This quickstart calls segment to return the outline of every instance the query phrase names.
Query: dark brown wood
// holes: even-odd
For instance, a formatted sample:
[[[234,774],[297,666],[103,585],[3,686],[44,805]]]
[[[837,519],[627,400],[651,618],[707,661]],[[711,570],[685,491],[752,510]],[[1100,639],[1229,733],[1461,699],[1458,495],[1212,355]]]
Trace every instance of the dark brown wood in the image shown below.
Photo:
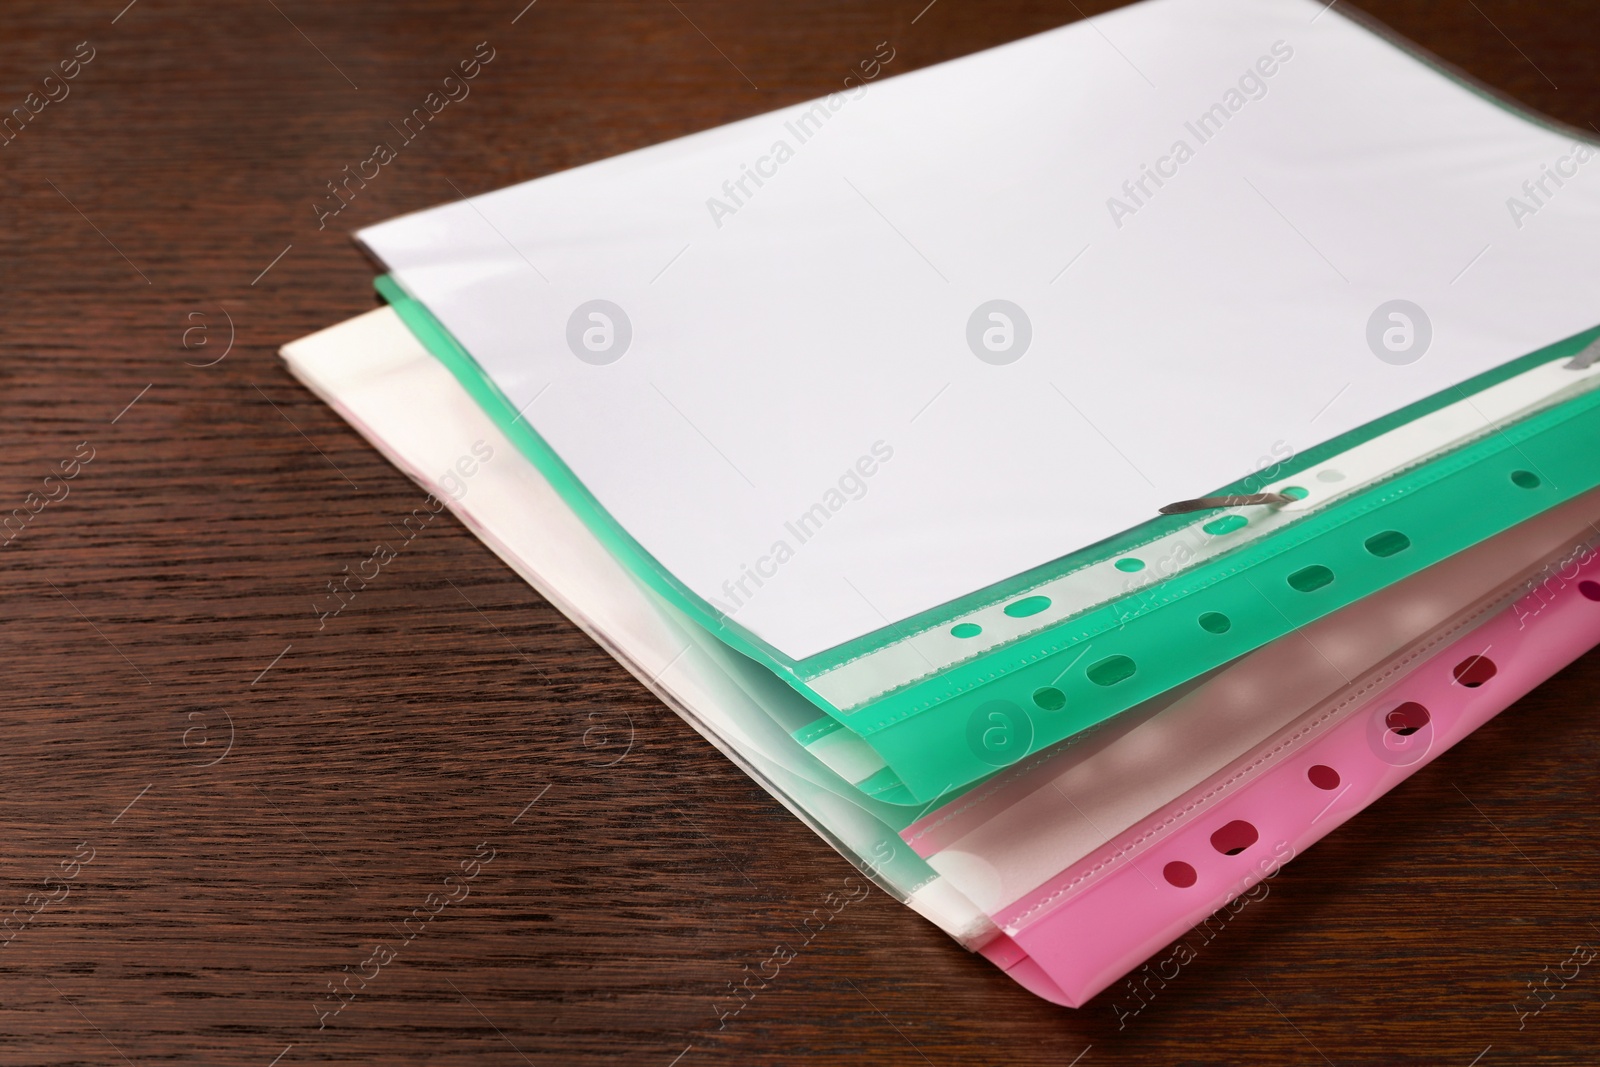
[[[824,93],[885,39],[900,72],[1043,30],[1112,5],[979,0],[539,2],[383,3],[8,0],[0,14],[0,112],[10,112],[86,40],[95,58],[0,153],[0,513],[11,511],[81,447],[94,457],[0,554],[0,914],[39,909],[0,952],[0,1062],[8,1064],[941,1064],[1594,1064],[1600,975],[1592,964],[1519,1028],[1528,985],[1600,937],[1594,812],[1600,655],[1589,655],[1299,860],[1133,1017],[1125,990],[1071,1012],[1035,1000],[881,893],[846,909],[723,1029],[713,1005],[853,871],[667,710],[447,515],[433,522],[350,608],[319,630],[311,602],[421,500],[419,491],[279,367],[278,345],[372,306],[369,266],[346,237],[359,224],[561,169]],[[1369,11],[1464,70],[1575,126],[1600,120],[1595,6],[1588,0],[1369,0]],[[322,231],[311,205],[483,40],[496,51],[466,100],[451,105]],[[478,876],[319,1030],[329,984],[377,965],[371,951],[465,868]]]

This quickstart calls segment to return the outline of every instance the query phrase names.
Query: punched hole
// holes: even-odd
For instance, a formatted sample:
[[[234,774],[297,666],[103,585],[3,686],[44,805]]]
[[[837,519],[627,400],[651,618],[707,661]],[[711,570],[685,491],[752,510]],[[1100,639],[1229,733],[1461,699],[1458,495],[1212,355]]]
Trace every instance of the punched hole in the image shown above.
[[[1578,588],[1581,594],[1586,598],[1592,601],[1600,602],[1600,583],[1588,580],[1580,582]]]
[[[1135,573],[1144,569],[1145,565],[1144,561],[1133,557],[1126,557],[1116,561],[1114,565],[1117,570],[1127,573]]]
[[[1231,628],[1231,620],[1225,614],[1218,612],[1207,612],[1198,617],[1198,622],[1202,629],[1209,633],[1218,635],[1228,632]]]
[[[977,624],[968,622],[955,625],[950,631],[953,636],[959,639],[966,639],[978,636],[982,633],[982,627]]]
[[[1054,687],[1042,687],[1034,692],[1032,696],[1033,702],[1040,708],[1047,711],[1057,711],[1063,708],[1066,702],[1065,694],[1059,689]]]
[[[1163,870],[1163,877],[1173,886],[1179,888],[1189,888],[1197,882],[1197,873],[1191,865],[1182,861],[1173,861],[1166,864]]]
[[[1116,684],[1134,675],[1137,669],[1134,661],[1128,657],[1119,655],[1107,658],[1089,666],[1086,670],[1086,674],[1090,681],[1099,686],[1108,687]]]
[[[1300,592],[1311,592],[1329,585],[1334,579],[1334,574],[1329,568],[1319,565],[1312,565],[1295,572],[1288,577],[1287,581],[1290,586]]]
[[[1397,554],[1409,548],[1411,544],[1409,539],[1405,534],[1398,531],[1385,531],[1367,538],[1364,544],[1365,549],[1372,555],[1381,558],[1386,558]]]
[[[1466,688],[1478,688],[1497,674],[1497,666],[1487,657],[1476,655],[1467,658],[1455,666],[1452,673],[1457,682]]]
[[[1411,701],[1400,705],[1386,714],[1385,723],[1390,731],[1399,736],[1409,736],[1424,727],[1432,720],[1426,707],[1419,703]]]
[[[1202,529],[1205,533],[1215,536],[1220,536],[1246,527],[1250,521],[1244,516],[1235,514],[1220,517],[1203,525]]]
[[[1524,470],[1516,470],[1510,476],[1511,481],[1519,487],[1525,489],[1534,489],[1541,485],[1542,481],[1538,475],[1532,472]]]
[[[1339,786],[1341,779],[1337,771],[1329,766],[1318,764],[1309,768],[1307,774],[1309,781],[1316,787],[1323,790],[1334,790]]]
[[[1258,831],[1251,823],[1241,820],[1235,820],[1223,826],[1211,835],[1211,843],[1216,850],[1225,855],[1237,855],[1256,843],[1259,837]]]
[[[1028,617],[1039,613],[1049,608],[1052,602],[1048,596],[1036,595],[1009,604],[1003,610],[1004,614],[1010,617],[1019,618]]]

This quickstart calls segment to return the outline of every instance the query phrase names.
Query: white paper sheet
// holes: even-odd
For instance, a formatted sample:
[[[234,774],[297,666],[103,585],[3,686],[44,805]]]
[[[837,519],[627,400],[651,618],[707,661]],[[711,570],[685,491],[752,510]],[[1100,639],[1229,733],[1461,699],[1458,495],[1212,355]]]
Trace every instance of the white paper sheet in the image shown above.
[[[1207,491],[1600,321],[1600,157],[1452,82],[1315,0],[1149,0],[1101,17],[901,77],[882,76],[825,99],[365,229],[359,236],[464,344],[621,525],[685,584],[784,653],[803,659],[1147,521],[1161,505]],[[993,300],[1010,301],[1013,349],[999,353],[1006,320],[985,317]],[[863,60],[894,51],[863,41]]]

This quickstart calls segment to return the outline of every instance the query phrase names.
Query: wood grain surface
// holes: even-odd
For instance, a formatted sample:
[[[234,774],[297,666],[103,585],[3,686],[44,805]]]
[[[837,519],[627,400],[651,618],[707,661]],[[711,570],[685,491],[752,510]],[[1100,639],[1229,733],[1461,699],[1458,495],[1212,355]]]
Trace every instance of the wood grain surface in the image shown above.
[[[446,514],[431,523],[344,612],[320,629],[311,603],[421,501],[421,492],[281,369],[277,346],[373,306],[371,268],[347,237],[358,225],[569,167],[829,92],[883,40],[899,73],[1105,11],[1104,0],[803,0],[782,4],[701,0],[312,3],[307,0],[7,0],[0,10],[0,113],[67,88],[0,146],[0,513],[54,495],[0,554],[0,916],[0,1064],[250,1065],[845,1064],[1593,1064],[1600,1061],[1600,962],[1537,1002],[1528,988],[1600,937],[1595,814],[1600,656],[1591,653],[1297,861],[1136,1014],[1116,989],[1076,1012],[1037,1001],[883,893],[845,908],[741,1014],[720,1026],[714,1005],[854,871],[658,702]],[[1366,10],[1448,60],[1546,113],[1583,128],[1600,119],[1600,11],[1591,0],[1368,0]],[[495,51],[465,99],[450,104],[323,229],[313,206],[484,40]],[[377,969],[360,996],[331,1017],[331,986]],[[408,942],[402,920],[455,896]]]

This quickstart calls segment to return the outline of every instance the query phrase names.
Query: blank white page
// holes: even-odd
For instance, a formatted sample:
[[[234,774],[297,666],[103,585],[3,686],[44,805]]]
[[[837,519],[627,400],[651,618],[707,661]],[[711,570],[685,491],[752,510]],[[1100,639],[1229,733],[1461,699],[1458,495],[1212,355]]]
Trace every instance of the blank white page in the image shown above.
[[[1111,14],[903,76],[883,75],[830,97],[370,227],[358,236],[462,343],[624,529],[688,587],[786,655],[805,658],[1143,523],[1168,502],[1198,495],[1600,321],[1600,161],[1591,149],[1502,109],[1313,0],[1147,0]],[[894,43],[863,42],[861,61],[889,55]]]

